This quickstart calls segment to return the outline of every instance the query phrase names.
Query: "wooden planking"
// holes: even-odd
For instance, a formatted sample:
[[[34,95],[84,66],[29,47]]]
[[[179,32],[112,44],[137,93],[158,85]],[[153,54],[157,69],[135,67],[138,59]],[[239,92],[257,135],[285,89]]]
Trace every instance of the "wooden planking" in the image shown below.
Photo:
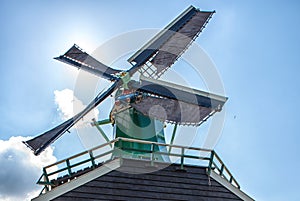
[[[81,193],[73,192],[67,196],[61,197],[54,200],[57,201],[78,201],[92,201],[90,200],[96,201],[94,200],[101,201],[103,200],[108,201],[129,201],[127,200],[134,201],[141,201],[141,198],[137,197],[121,197],[118,195],[97,195],[92,198],[88,195],[87,194],[83,195]],[[157,199],[155,198],[143,198],[143,201],[157,201]],[[171,201],[169,200],[159,199],[161,200],[159,201]]]
[[[211,185],[209,185],[209,178],[206,172],[206,168],[197,166],[185,166],[185,171],[179,171],[180,165],[174,164],[168,166],[164,163],[155,163],[154,167],[148,162],[137,160],[124,159],[121,167],[116,171],[112,171],[109,173],[85,184],[53,200],[56,201],[81,200],[85,200],[89,201],[94,200],[141,200],[145,201],[162,200],[188,200],[219,201],[223,200],[227,201],[236,200],[241,200],[230,191],[210,177],[210,181]],[[137,174],[145,171],[150,173],[144,174]]]
[[[80,192],[71,192],[66,196],[58,198],[52,201],[66,201],[71,200],[76,198],[76,200],[86,201],[95,200],[103,200],[130,201],[142,201],[140,200],[147,201],[158,201],[156,200],[163,201],[187,201],[185,200],[194,201],[239,201],[242,199],[230,199],[214,197],[194,196],[190,196],[188,197],[183,195],[171,198],[171,197],[166,198],[165,196],[161,196],[157,194],[151,194],[154,196],[150,197],[144,197],[142,192],[138,195],[132,194],[128,194],[125,196],[121,196],[117,194],[89,194],[87,193],[83,194]]]
[[[159,169],[159,163],[157,168],[153,170],[153,167],[149,166],[149,163],[142,161],[134,161],[130,162],[124,162],[120,168],[116,171],[111,172],[107,175],[114,176],[118,178],[127,178],[128,174],[124,173],[124,171],[130,173],[130,178],[137,179],[141,178],[137,172],[151,172],[147,174],[143,174],[143,179],[146,179],[154,181],[164,181],[169,183],[172,182],[176,182],[179,178],[181,184],[191,184],[200,185],[198,184],[207,185],[208,183],[208,176],[206,173],[206,168],[197,166],[186,166],[185,169],[187,171],[180,171],[180,165],[174,164],[163,169]],[[221,186],[220,184],[211,180],[212,186]],[[176,177],[173,175],[176,174]]]
[[[222,200],[226,198],[227,197],[219,197],[208,195],[189,195],[173,193],[172,194],[168,194],[164,192],[163,193],[159,192],[151,192],[147,193],[138,191],[139,192],[134,192],[130,190],[109,189],[105,188],[106,190],[93,189],[89,188],[91,191],[86,193],[86,189],[81,189],[85,192],[75,192],[75,191],[67,194],[67,196],[74,197],[79,197],[78,195],[85,197],[85,198],[101,200],[100,199],[106,200],[110,199],[117,200],[132,200],[133,198],[137,198],[137,200],[145,199],[150,200],[183,200],[198,200],[198,198],[202,198],[205,200]],[[225,199],[227,200],[239,200],[241,199],[229,198],[231,199]],[[61,196],[62,199],[65,196]],[[94,193],[97,192],[99,193]]]
[[[205,184],[191,184],[189,185],[185,183],[178,182],[163,182],[151,180],[151,184],[150,182],[146,180],[141,178],[139,179],[133,179],[123,178],[119,180],[111,180],[108,178],[106,178],[105,181],[99,179],[92,182],[88,185],[94,186],[97,185],[110,186],[112,182],[114,186],[119,184],[120,188],[122,188],[122,184],[129,186],[130,185],[136,185],[152,187],[163,187],[168,186],[169,188],[176,189],[188,190],[192,189],[194,190],[209,191],[213,191],[226,193],[230,193],[230,191],[221,187],[213,186],[209,186],[207,181]]]
[[[95,180],[95,182],[85,185],[89,188],[96,190],[100,186],[101,189],[103,185],[107,188],[122,190],[134,189],[134,191],[138,191],[146,193],[149,192],[154,192],[175,194],[177,193],[187,195],[209,196],[211,196],[216,197],[214,196],[229,198],[235,198],[235,196],[232,196],[231,193],[222,191],[218,190],[220,189],[210,188],[208,185],[208,188],[203,187],[199,186],[201,188],[190,188],[192,189],[184,188],[186,189],[172,187],[168,186],[164,186],[144,185],[138,185],[133,183],[131,184],[118,183],[118,182],[114,183],[96,182]]]
[[[179,174],[176,176],[186,178],[191,178],[196,179],[194,178],[203,179],[204,176],[206,180],[207,179],[206,168],[197,166],[184,166],[184,170],[180,170],[180,165],[176,164],[169,165],[171,164],[169,163],[154,163],[154,166],[151,166],[149,162],[135,160],[131,160],[131,161],[126,160],[118,170],[122,172],[133,174],[145,173],[149,172],[149,174],[168,176],[172,176],[174,171],[178,171],[183,173],[184,174]]]
[[[204,179],[197,179],[199,178],[192,179],[194,178],[175,177],[175,173],[177,177],[176,171],[173,175],[174,176],[167,176],[155,174],[143,174],[142,178],[140,175],[142,174],[131,174],[133,175],[123,173],[121,172],[112,172],[114,173],[107,175],[111,177],[116,178],[115,180],[119,180],[117,179],[120,178],[128,179],[129,176],[131,180],[132,179],[136,179],[136,180],[140,179],[144,180],[162,182],[166,182],[168,183],[180,181],[179,183],[181,184],[188,185],[192,184],[193,185],[208,185],[208,177],[207,175],[202,178]],[[216,186],[223,187],[212,179],[211,179],[211,184],[212,186]]]
[[[94,184],[94,182],[107,183],[107,182],[112,183],[121,183],[130,185],[132,184],[139,185],[156,186],[160,187],[161,185],[162,187],[167,186],[171,188],[190,189],[190,188],[200,190],[210,190],[222,192],[230,192],[229,190],[225,189],[221,186],[212,185],[208,186],[208,182],[196,184],[191,184],[179,182],[162,181],[148,180],[147,180],[143,178],[138,178],[130,179],[122,177],[123,178],[113,177],[108,177],[104,178],[99,178],[91,183],[90,185],[94,185]],[[211,183],[218,183],[212,180],[211,180]],[[101,185],[99,184],[95,184],[96,185]],[[105,185],[107,184],[102,184]]]

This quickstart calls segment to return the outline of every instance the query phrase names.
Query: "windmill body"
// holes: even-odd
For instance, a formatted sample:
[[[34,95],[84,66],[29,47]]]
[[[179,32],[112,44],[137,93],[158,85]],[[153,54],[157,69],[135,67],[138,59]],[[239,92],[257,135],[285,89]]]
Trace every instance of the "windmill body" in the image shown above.
[[[116,117],[116,123],[115,134],[116,138],[120,137],[125,138],[141,140],[145,140],[151,142],[165,143],[164,130],[164,123],[159,120],[154,119],[144,115],[137,110],[132,108],[118,114]],[[115,146],[120,149],[122,149],[122,147],[126,147],[128,149],[126,152],[129,156],[137,158],[141,156],[150,158],[150,154],[147,156],[142,150],[151,150],[151,144],[142,144],[131,142],[122,142],[122,144],[116,143]],[[167,149],[164,147],[156,146],[152,149],[157,152],[167,152]],[[171,161],[167,157],[160,157],[155,160]],[[133,151],[127,151],[131,149]]]
[[[144,140],[152,142],[156,142],[165,143],[164,130],[164,121],[145,115],[138,110],[132,107],[131,104],[136,102],[142,99],[143,94],[139,93],[131,87],[131,83],[130,84],[130,88],[126,87],[128,89],[119,89],[116,93],[115,103],[113,108],[110,114],[111,121],[114,126],[114,138],[118,138],[118,137],[131,139]],[[123,145],[116,144],[117,147],[122,148],[121,146],[124,146],[133,150],[131,153],[137,155],[142,152],[135,152],[134,150],[141,150],[139,149],[149,150],[149,145],[143,145],[135,143],[126,143],[125,141]],[[155,147],[154,150],[159,151],[163,151],[159,147]],[[131,81],[132,82],[136,81]]]

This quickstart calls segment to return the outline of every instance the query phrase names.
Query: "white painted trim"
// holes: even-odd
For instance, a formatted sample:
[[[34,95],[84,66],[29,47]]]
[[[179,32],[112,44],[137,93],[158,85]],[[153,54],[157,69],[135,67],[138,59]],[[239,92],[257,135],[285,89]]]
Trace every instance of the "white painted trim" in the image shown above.
[[[121,165],[121,161],[120,159],[116,159],[103,165],[85,174],[78,177],[79,178],[74,179],[67,183],[61,185],[44,194],[32,199],[32,201],[48,201],[56,198],[80,186],[110,172],[120,167]]]
[[[213,171],[211,171],[210,177],[211,177],[223,186],[233,193],[241,199],[245,201],[254,201],[254,199],[253,199],[249,196],[239,189],[235,187],[226,180],[219,175]]]

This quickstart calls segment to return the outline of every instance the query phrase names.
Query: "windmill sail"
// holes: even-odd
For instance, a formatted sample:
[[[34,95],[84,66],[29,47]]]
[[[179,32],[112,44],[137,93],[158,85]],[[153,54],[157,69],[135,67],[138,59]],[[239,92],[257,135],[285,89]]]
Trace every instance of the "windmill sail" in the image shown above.
[[[34,138],[30,140],[23,142],[24,144],[32,150],[33,150],[35,155],[36,155],[40,154],[43,150],[57,139],[65,132],[68,130],[73,123],[75,118],[75,117],[68,120],[56,127]]]
[[[191,6],[180,15],[139,50],[131,57],[127,60],[132,64],[137,63],[135,64],[143,65],[139,70],[142,75],[153,79],[157,79],[174,63],[196,38],[202,31],[212,16],[214,12],[201,11],[197,9]]]
[[[198,126],[216,112],[221,110],[223,106],[227,99],[226,97],[221,96],[173,84],[162,81],[154,80],[147,78],[141,78],[141,84],[133,83],[132,87],[136,89],[138,92],[142,92],[144,98],[133,103],[130,105],[145,115],[165,121],[170,123],[174,123],[182,125],[189,125]]]
[[[111,80],[115,80],[117,77],[113,75],[121,71],[112,68],[100,62],[82,50],[79,46],[75,45],[73,45],[65,54],[55,58],[55,59],[71,65],[89,72],[101,77]]]
[[[82,111],[76,115],[72,118],[68,120],[54,128],[34,138],[23,143],[27,145],[29,148],[33,150],[35,155],[38,155],[51,144],[57,139],[61,136],[67,131],[74,125],[89,112],[93,109],[112,93],[121,83],[118,79],[112,86],[103,93],[99,93],[99,95]]]

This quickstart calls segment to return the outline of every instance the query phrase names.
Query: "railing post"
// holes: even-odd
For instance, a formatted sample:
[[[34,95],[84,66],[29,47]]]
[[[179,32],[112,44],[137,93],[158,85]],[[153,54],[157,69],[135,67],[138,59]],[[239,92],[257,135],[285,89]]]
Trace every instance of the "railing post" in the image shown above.
[[[235,184],[236,184],[238,189],[240,189],[240,186],[234,178],[233,177]]]
[[[95,162],[94,157],[92,151],[89,151],[90,158],[91,160],[92,166],[94,169],[96,165]]]
[[[151,162],[151,166],[154,166],[154,145],[152,142],[151,147],[151,154],[150,158]]]
[[[229,182],[232,183],[233,179],[233,176],[230,176]]]
[[[46,168],[43,168],[43,172],[44,180],[47,184],[45,184],[45,191],[48,192],[49,190],[49,186],[48,188],[49,182],[49,178],[47,173]]]
[[[212,174],[211,173],[211,170],[212,168],[214,156],[215,153],[212,149],[211,154],[208,167],[208,175]]]
[[[71,170],[70,163],[69,159],[66,159],[66,162],[69,176],[72,176],[72,171]]]
[[[182,147],[181,150],[181,169],[184,169],[184,147]]]
[[[225,164],[222,164],[220,170],[220,176],[222,176],[223,175],[224,165]],[[231,183],[231,182],[230,181],[230,183]]]

